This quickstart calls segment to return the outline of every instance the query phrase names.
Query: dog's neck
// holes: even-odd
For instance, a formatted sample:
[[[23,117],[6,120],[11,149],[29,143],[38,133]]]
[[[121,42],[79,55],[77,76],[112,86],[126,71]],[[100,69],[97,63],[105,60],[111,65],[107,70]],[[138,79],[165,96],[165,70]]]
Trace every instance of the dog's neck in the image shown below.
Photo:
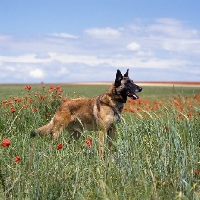
[[[125,102],[126,103],[127,98],[125,98],[120,94],[117,93],[116,89],[112,84],[111,88],[110,86],[107,91],[100,97],[100,101],[103,103],[108,105],[114,108],[119,108],[120,113],[123,108]]]

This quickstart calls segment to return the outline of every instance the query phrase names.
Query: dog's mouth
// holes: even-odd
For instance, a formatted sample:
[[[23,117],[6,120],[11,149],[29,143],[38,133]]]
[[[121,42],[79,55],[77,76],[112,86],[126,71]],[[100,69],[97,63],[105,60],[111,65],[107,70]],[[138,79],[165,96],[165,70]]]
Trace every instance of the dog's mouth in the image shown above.
[[[139,98],[139,96],[134,93],[135,92],[128,91],[127,94],[127,96],[134,100],[140,99]]]

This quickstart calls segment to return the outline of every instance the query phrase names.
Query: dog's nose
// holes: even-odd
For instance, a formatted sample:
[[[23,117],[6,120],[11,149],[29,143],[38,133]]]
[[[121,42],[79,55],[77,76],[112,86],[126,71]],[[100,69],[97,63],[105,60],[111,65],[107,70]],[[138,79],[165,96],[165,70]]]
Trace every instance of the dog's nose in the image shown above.
[[[142,90],[142,88],[138,86],[138,91],[141,92]]]

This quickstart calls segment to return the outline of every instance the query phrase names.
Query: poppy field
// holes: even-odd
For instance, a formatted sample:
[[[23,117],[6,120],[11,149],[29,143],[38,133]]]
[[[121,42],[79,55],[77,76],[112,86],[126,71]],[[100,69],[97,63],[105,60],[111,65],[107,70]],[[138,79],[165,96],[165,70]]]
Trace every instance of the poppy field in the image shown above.
[[[121,123],[116,124],[117,132],[111,152],[105,145],[105,155],[103,161],[99,155],[99,141],[97,132],[89,132],[85,130],[79,140],[69,142],[69,134],[65,131],[55,142],[48,137],[40,137],[30,138],[30,132],[34,129],[47,123],[54,114],[57,106],[73,97],[84,96],[91,96],[91,93],[87,93],[87,85],[73,92],[74,88],[41,84],[36,87],[26,85],[16,92],[14,88],[3,92],[0,99],[0,199],[81,199],[189,199],[200,199],[200,88],[172,88],[162,87],[154,94],[155,88],[149,86],[144,87],[139,100],[135,101],[129,99],[123,110]],[[103,93],[108,86],[93,86],[93,95]]]

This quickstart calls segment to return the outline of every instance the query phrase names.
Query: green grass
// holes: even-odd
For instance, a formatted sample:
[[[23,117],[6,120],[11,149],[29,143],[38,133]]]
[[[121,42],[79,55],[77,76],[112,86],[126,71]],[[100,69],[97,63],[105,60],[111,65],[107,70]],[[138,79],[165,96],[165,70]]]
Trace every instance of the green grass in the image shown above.
[[[58,86],[61,86],[62,88],[65,96],[74,97],[80,97],[78,96],[87,97],[91,97],[93,96],[102,94],[109,86],[105,85],[99,86],[101,85],[94,85],[96,86],[90,85],[70,85],[62,84]],[[22,84],[16,85],[10,84],[12,85],[0,85],[0,91],[1,97],[0,95],[0,100],[9,99],[12,97],[18,96],[20,95],[25,96],[23,95],[27,94],[26,90],[24,89],[26,85],[20,85]],[[36,92],[36,91],[41,92],[42,90],[42,85],[40,84],[34,84],[36,85],[31,85],[32,87],[31,91]],[[47,83],[46,88],[48,88],[52,85],[48,85]],[[55,85],[54,85],[55,87],[57,86]]]
[[[186,95],[190,96],[196,93],[200,93],[200,88],[198,87],[184,87],[176,86],[172,87],[150,86],[143,86],[143,90],[141,94],[140,92],[140,97],[143,98],[153,99],[154,98],[162,98],[166,96],[167,95],[178,95],[176,94]],[[96,96],[104,93],[105,91],[109,86],[110,85],[74,85],[62,84],[60,85],[64,91],[64,95],[71,97],[80,97],[78,96],[89,97]],[[18,84],[19,85],[9,84],[1,85],[0,83],[0,91],[1,97],[0,95],[0,100],[8,99],[19,95],[24,95],[27,93],[24,89],[26,85]],[[42,85],[40,84],[35,84],[30,86],[32,86],[32,91],[37,91],[41,92],[42,90]],[[50,87],[50,84],[48,84],[44,85],[48,88]]]
[[[81,137],[78,141],[68,144],[68,135],[65,131],[54,143],[49,137],[37,137],[30,139],[29,134],[33,129],[48,122],[62,99],[54,92],[49,92],[48,87],[43,90],[38,85],[32,87],[31,91],[24,90],[22,86],[16,88],[9,86],[11,90],[0,87],[0,91],[5,90],[3,100],[18,96],[22,101],[4,104],[0,108],[0,142],[9,137],[12,144],[8,147],[0,147],[0,199],[90,199],[170,199],[200,199],[200,174],[195,170],[200,170],[200,96],[195,94],[200,93],[199,88],[179,88],[145,87],[140,96],[147,101],[129,101],[126,107],[135,110],[134,113],[128,112],[123,113],[122,123],[117,124],[117,134],[113,144],[114,148],[111,153],[105,145],[105,157],[102,161],[99,156],[99,146],[98,133],[84,131]],[[64,96],[89,96],[98,95],[104,92],[107,86],[62,86]],[[84,141],[89,138],[93,138],[92,146],[88,147]],[[39,94],[35,95],[35,91],[39,91],[42,95],[46,95],[46,99],[40,100]],[[13,162],[16,156],[21,156],[20,163]],[[63,148],[57,151],[57,146],[62,142]],[[11,105],[16,109],[14,113],[10,112]],[[38,108],[37,112],[33,112],[34,108]],[[25,96],[29,97],[24,100]]]

